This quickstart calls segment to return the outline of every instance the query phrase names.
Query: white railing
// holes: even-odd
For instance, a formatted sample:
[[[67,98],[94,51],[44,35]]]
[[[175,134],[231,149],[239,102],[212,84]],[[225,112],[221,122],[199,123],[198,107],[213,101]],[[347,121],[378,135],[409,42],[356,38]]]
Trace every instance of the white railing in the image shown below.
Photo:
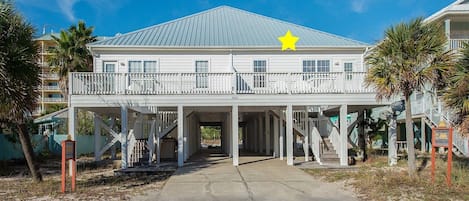
[[[156,124],[156,120],[153,120],[151,126],[150,131],[147,142],[147,147],[149,151],[149,159],[148,163],[151,164],[153,158],[153,154],[155,150],[156,136],[155,138]]]
[[[127,151],[127,163],[128,167],[133,167],[134,162],[137,162],[133,159],[135,159],[134,153],[134,149],[136,142],[136,140],[133,129],[131,129],[128,136],[127,137],[128,142]]]
[[[159,112],[159,126],[160,126],[162,131],[163,131],[167,128],[168,128],[174,124],[177,120],[177,112],[175,111],[163,111]]]
[[[321,145],[322,139],[317,128],[316,127],[312,127],[311,132],[311,141],[310,146],[311,144],[312,151],[317,162],[321,165],[322,165],[322,163],[320,159],[321,153]],[[312,125],[315,123],[312,121],[310,121],[310,125]]]
[[[443,106],[442,102],[436,97],[436,104],[433,103],[434,95],[431,93],[426,93],[419,96],[412,101],[412,111],[413,115],[424,114],[430,121],[433,126],[437,126],[441,120],[445,121],[449,125],[453,126],[454,130],[453,131],[453,145],[462,153],[467,156],[469,156],[469,148],[468,144],[469,142],[469,138],[461,136],[456,128],[454,128],[454,124],[450,117],[453,116],[452,112]]]
[[[38,100],[41,100],[39,101],[46,102],[66,102],[66,99],[64,98],[43,98]]]
[[[305,115],[305,111],[301,110],[299,111],[293,111],[293,120],[295,125],[298,130],[305,132],[306,130],[306,125],[307,119],[305,119],[306,113]]]
[[[336,153],[340,158],[341,154],[340,154],[341,152],[340,139],[340,135],[338,129],[337,131],[337,127],[334,126],[332,129],[331,134],[330,132],[329,138],[336,151]]]
[[[60,78],[58,74],[56,73],[43,73],[45,74],[40,74],[40,77],[44,79],[58,79]]]
[[[469,39],[450,39],[448,40],[449,48],[452,50],[458,50],[464,48],[464,44],[469,42]]]
[[[51,86],[43,85],[45,86],[40,86],[40,89],[45,90],[60,90],[60,87],[58,86]]]
[[[304,94],[327,93],[373,93],[374,89],[364,87],[365,72],[358,72],[344,73],[340,72],[318,73],[81,73],[75,72],[70,75],[71,84],[70,89],[71,95],[85,95],[132,94],[138,95],[151,94]]]

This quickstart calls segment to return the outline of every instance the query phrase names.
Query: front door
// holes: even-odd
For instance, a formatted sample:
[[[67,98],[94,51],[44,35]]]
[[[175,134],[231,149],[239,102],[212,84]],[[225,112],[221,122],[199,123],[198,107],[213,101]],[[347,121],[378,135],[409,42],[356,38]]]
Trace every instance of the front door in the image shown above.
[[[104,76],[103,84],[102,86],[102,90],[105,92],[111,92],[118,89],[115,88],[117,87],[115,83],[116,83],[116,79],[118,79],[114,73],[116,72],[117,62],[103,62],[103,73],[108,73],[108,75]]]

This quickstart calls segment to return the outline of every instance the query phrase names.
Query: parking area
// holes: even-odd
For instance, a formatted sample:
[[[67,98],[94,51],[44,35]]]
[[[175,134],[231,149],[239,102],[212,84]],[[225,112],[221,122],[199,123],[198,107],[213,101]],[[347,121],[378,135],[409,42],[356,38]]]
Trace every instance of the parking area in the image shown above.
[[[270,201],[277,200],[281,201],[296,200],[358,200],[352,191],[344,189],[343,184],[337,183],[326,183],[312,177],[296,167],[287,166],[285,161],[268,157],[260,156],[244,156],[240,157],[240,164],[237,168],[232,165],[231,159],[221,154],[217,153],[204,152],[193,157],[186,163],[184,167],[178,169],[168,181],[161,191],[157,192],[148,192],[149,194],[143,197],[135,198],[139,200],[159,200],[163,201],[172,200],[176,201],[183,200],[207,201],[210,200],[248,200],[255,201],[266,200]]]

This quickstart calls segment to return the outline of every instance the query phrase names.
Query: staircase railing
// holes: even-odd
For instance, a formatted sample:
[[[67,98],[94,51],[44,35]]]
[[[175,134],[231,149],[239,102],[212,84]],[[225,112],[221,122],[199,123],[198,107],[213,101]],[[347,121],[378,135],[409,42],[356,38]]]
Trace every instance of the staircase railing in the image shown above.
[[[438,103],[436,107],[432,104],[428,102],[429,97],[421,96],[421,98],[415,100],[423,105],[422,110],[424,111],[425,115],[432,125],[430,126],[437,126],[441,120],[445,121],[449,125],[454,126],[454,124],[450,117],[452,113],[442,106],[442,101],[437,98]],[[458,129],[453,129],[453,146],[460,152],[466,156],[469,156],[469,138],[461,136],[457,130]],[[430,98],[433,99],[434,95],[430,94]]]
[[[155,150],[155,145],[156,139],[155,135],[156,131],[156,120],[153,120],[152,123],[150,133],[148,137],[147,143],[147,147],[149,151],[149,164],[151,164],[153,158],[153,154]]]
[[[133,157],[134,153],[134,149],[136,142],[136,140],[133,129],[131,129],[129,133],[128,138],[127,155],[128,167],[133,167],[133,165],[135,161],[133,161],[135,157]]]
[[[311,132],[311,138],[310,143],[312,150],[314,156],[317,162],[321,165],[322,165],[321,158],[320,160],[321,154],[321,143],[322,139],[317,128],[316,127],[312,127]],[[313,125],[313,120],[310,120],[310,124]]]
[[[336,151],[336,154],[340,156],[341,151],[340,140],[340,135],[338,130],[336,126],[332,127],[331,134],[330,132],[329,138]]]

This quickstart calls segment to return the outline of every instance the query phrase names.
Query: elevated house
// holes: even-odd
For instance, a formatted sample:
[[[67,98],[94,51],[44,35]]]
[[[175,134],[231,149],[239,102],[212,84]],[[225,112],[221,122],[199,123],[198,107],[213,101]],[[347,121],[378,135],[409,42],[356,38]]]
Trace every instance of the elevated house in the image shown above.
[[[445,107],[441,99],[436,96],[436,92],[429,87],[421,91],[414,93],[411,98],[412,102],[412,111],[414,122],[414,130],[416,134],[416,146],[420,145],[420,150],[428,153],[431,149],[431,128],[437,126],[440,121],[444,121],[449,126],[455,126],[452,122],[453,115],[451,109]],[[435,13],[425,19],[425,22],[433,22],[440,23],[445,31],[448,42],[447,46],[448,50],[452,50],[456,55],[460,55],[460,51],[469,41],[469,0],[456,0],[456,1]],[[459,156],[469,156],[469,138],[461,136],[456,128],[453,133],[453,152]],[[400,150],[404,150],[408,147],[405,141],[405,126],[403,122],[398,131],[398,145]],[[404,116],[402,115],[402,121],[404,121]]]
[[[233,165],[238,166],[241,150],[286,159],[287,165],[293,165],[294,149],[302,150],[306,160],[311,160],[310,151],[319,163],[336,163],[347,166],[348,133],[357,122],[347,122],[347,114],[358,113],[358,119],[363,118],[363,110],[389,104],[389,102],[376,102],[374,90],[363,85],[366,70],[363,56],[369,45],[365,43],[230,7],[223,6],[93,43],[88,45],[94,57],[94,73],[71,73],[69,81],[69,132],[74,138],[76,131],[78,109],[95,112],[95,135],[99,136],[103,130],[114,138],[103,147],[95,146],[96,160],[100,160],[101,155],[115,143],[121,142],[122,168],[155,161],[159,162],[164,146],[161,140],[173,135],[176,143],[175,154],[179,166],[200,150],[200,125],[219,125],[222,129],[222,151],[232,157]],[[278,37],[284,37],[288,31],[299,40],[284,51]],[[338,116],[338,122],[331,122],[329,116]],[[301,141],[302,146],[295,146]]]

